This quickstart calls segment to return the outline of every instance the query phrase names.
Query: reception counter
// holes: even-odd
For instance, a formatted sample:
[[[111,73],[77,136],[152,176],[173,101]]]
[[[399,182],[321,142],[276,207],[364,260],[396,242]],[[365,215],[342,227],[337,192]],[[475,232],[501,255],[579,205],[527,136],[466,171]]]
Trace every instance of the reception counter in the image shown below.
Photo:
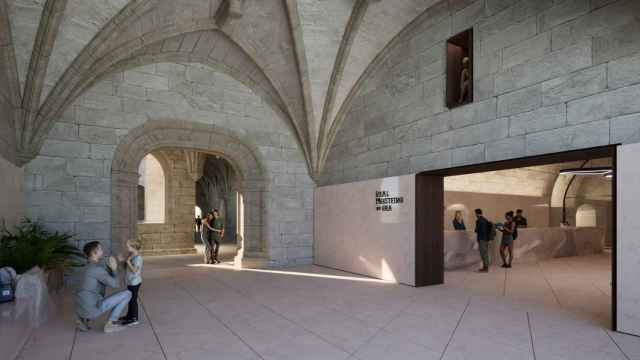
[[[514,263],[521,262],[531,262],[554,258],[602,253],[604,241],[604,229],[597,228],[553,227],[555,228],[527,228],[518,230],[518,237],[514,242]],[[470,266],[481,262],[477,247],[476,234],[472,231],[445,231],[444,247],[445,257],[445,269],[450,270]],[[500,260],[499,247],[501,236],[498,232],[496,240],[490,242],[491,259],[493,263]]]

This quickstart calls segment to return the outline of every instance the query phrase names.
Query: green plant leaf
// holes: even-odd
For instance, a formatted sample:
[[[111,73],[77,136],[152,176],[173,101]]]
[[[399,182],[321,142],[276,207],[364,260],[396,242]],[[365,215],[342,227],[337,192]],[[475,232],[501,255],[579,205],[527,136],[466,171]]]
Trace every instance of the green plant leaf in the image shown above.
[[[0,267],[7,266],[13,267],[19,275],[36,266],[46,270],[63,267],[78,266],[82,263],[83,253],[69,242],[74,235],[63,233],[47,231],[42,224],[26,219],[16,226],[14,232],[4,227],[0,232]]]

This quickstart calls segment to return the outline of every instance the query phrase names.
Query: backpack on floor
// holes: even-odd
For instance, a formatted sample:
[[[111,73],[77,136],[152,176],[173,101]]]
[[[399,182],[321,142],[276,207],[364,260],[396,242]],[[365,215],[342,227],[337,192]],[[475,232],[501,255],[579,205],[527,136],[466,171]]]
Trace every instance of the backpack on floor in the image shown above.
[[[15,271],[11,268],[4,267],[0,269],[0,303],[9,302],[15,300],[15,277],[16,279]]]

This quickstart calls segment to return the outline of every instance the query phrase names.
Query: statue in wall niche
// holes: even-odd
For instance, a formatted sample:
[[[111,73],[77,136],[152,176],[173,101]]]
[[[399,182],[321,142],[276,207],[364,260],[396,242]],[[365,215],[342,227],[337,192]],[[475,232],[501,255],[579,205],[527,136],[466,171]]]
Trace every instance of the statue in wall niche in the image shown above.
[[[470,58],[465,56],[462,60],[462,66],[463,68],[460,77],[460,96],[458,102],[459,104],[463,104],[469,101],[470,89],[471,84],[470,63]]]

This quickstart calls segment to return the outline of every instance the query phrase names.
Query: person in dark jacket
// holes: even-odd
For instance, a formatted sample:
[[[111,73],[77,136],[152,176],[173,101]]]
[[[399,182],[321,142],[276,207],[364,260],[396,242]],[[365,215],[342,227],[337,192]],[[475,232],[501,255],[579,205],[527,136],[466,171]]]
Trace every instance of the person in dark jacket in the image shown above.
[[[518,228],[525,228],[528,226],[527,221],[527,220],[523,215],[523,211],[522,209],[518,209],[517,208],[515,217],[513,219],[514,222]]]
[[[463,217],[461,211],[456,211],[455,214],[454,218],[452,221],[453,226],[455,230],[462,230],[462,231],[466,230],[466,228]]]
[[[214,264],[212,255],[213,243],[213,233],[211,225],[213,221],[214,216],[212,212],[209,212],[202,221],[202,225],[201,238],[204,245],[204,262],[207,264]]]
[[[489,271],[489,256],[488,245],[490,240],[491,232],[491,223],[484,217],[481,209],[476,209],[475,213],[477,220],[476,219],[475,233],[477,234],[477,238],[479,250],[483,265],[483,267],[477,271],[485,273]]]

